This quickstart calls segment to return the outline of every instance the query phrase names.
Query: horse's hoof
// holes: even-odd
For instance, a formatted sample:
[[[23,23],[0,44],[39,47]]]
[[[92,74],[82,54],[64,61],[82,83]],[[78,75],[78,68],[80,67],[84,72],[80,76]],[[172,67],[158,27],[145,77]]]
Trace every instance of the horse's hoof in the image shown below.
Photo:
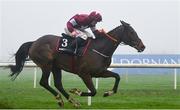
[[[76,108],[80,108],[81,104],[77,102],[74,104],[75,109]]]
[[[110,96],[114,94],[114,91],[110,90],[112,91],[108,91],[104,93],[103,97],[105,97]]]
[[[81,96],[82,92],[80,89],[74,88],[69,91],[69,92],[76,95]]]
[[[60,94],[59,94],[55,97],[57,101],[59,106],[62,107],[64,106],[64,103],[62,98]]]
[[[64,107],[64,102],[58,102],[58,104],[60,107]]]
[[[78,89],[74,88],[68,91],[71,93],[73,93]]]
[[[79,108],[81,104],[73,99],[74,98],[69,97],[68,101],[73,104],[73,105],[75,108]]]
[[[109,96],[108,92],[105,92],[103,96],[104,97],[105,97]]]

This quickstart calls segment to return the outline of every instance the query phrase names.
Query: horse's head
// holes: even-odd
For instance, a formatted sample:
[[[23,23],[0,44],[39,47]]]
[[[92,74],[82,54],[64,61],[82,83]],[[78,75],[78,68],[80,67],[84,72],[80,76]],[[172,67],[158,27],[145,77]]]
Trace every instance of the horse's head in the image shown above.
[[[145,47],[143,43],[139,37],[138,36],[136,32],[130,25],[130,24],[127,23],[123,21],[120,21],[122,25],[121,25],[123,28],[123,36],[121,36],[121,41],[126,44],[132,47],[133,47],[139,51],[137,52],[141,52],[144,51]]]

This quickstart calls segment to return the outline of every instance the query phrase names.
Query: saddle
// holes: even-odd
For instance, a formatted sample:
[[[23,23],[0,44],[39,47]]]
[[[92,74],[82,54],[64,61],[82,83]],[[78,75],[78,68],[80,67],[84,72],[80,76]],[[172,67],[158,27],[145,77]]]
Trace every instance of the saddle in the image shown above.
[[[88,42],[92,41],[89,39],[84,42],[79,48],[77,44],[77,43],[74,37],[67,35],[69,34],[62,33],[62,37],[59,38],[59,41],[57,45],[58,45],[57,51],[61,53],[72,55],[74,56],[75,55],[82,56],[84,55],[86,50],[87,50],[89,44]],[[74,43],[76,43],[76,47],[74,48],[73,48],[70,46]],[[78,54],[75,54],[76,53]]]

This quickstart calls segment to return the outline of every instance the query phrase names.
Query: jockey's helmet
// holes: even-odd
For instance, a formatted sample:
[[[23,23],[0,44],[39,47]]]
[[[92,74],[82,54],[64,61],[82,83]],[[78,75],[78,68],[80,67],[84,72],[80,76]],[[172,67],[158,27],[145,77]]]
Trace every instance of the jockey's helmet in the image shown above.
[[[91,21],[96,20],[94,21],[98,22],[102,21],[102,15],[101,17],[100,13],[96,13],[96,11],[94,11],[90,13],[89,16],[89,17]]]

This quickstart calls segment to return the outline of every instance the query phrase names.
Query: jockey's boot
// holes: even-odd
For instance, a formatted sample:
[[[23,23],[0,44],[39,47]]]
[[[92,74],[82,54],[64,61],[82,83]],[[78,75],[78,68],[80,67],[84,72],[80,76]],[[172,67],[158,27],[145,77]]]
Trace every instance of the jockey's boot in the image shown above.
[[[78,48],[82,46],[83,45],[85,40],[80,37],[78,37],[74,40],[76,41],[72,43],[71,48],[72,49],[74,54],[80,56],[82,55],[78,54]]]
[[[67,54],[73,55],[72,54],[74,55],[81,56],[81,53],[78,52],[78,48],[82,46],[83,44],[84,46],[84,42],[85,40],[79,37],[77,37],[72,43],[69,48],[69,49],[64,48],[60,48],[60,50],[61,50]]]

